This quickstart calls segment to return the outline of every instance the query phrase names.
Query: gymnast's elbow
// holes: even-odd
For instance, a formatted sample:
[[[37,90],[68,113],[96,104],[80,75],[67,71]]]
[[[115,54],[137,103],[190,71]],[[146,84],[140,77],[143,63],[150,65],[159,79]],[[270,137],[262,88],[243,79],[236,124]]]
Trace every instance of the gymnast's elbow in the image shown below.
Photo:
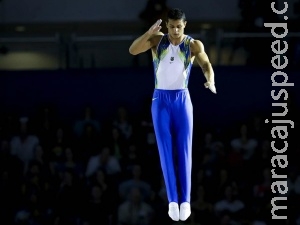
[[[129,53],[132,55],[138,55],[139,53],[137,50],[131,47],[129,49]]]

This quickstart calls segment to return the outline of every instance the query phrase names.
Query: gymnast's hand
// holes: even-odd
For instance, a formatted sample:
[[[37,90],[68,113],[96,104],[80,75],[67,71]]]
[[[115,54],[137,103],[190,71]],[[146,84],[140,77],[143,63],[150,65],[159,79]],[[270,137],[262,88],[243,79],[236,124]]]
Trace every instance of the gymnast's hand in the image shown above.
[[[210,82],[207,82],[204,84],[205,88],[211,89],[210,90],[215,94],[217,94],[215,84]]]
[[[159,20],[158,20],[152,25],[148,31],[148,34],[151,35],[156,33],[159,32],[162,27],[160,25],[162,21],[160,18]]]

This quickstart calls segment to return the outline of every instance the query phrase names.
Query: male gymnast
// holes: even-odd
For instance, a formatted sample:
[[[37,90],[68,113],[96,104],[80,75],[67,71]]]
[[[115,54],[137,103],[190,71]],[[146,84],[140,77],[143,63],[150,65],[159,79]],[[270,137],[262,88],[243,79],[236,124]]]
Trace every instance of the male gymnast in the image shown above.
[[[151,111],[163,175],[166,187],[169,204],[169,208],[168,215],[175,221],[185,221],[191,214],[190,202],[191,188],[191,167],[193,120],[193,108],[188,88],[188,83],[190,72],[194,59],[200,66],[206,79],[204,86],[216,94],[213,68],[206,53],[202,42],[194,39],[188,35],[183,33],[187,23],[185,13],[180,9],[175,8],[168,11],[166,25],[168,32],[164,35],[160,30],[161,18],[145,33],[133,41],[128,51],[133,55],[139,54],[151,49],[152,53],[155,79],[155,87],[152,100]],[[177,188],[177,178],[181,187]],[[178,169],[178,178],[177,177],[176,169]]]

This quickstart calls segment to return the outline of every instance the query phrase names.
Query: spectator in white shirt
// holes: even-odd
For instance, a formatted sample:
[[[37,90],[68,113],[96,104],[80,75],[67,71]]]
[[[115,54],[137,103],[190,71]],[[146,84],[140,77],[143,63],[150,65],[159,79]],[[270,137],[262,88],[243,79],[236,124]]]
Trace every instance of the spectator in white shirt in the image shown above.
[[[111,155],[110,152],[110,148],[106,146],[107,147],[103,147],[100,153],[94,156],[91,156],[88,162],[86,172],[85,174],[87,178],[91,176],[100,168],[104,169],[107,175],[115,175],[121,172],[121,167],[117,158]]]

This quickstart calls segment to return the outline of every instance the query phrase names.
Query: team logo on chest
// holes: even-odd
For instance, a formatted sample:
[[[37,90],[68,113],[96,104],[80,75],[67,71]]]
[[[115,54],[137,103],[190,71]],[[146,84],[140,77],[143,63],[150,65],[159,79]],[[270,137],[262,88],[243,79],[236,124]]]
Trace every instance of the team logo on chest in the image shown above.
[[[172,55],[170,58],[170,64],[173,63],[174,59],[174,57]]]

